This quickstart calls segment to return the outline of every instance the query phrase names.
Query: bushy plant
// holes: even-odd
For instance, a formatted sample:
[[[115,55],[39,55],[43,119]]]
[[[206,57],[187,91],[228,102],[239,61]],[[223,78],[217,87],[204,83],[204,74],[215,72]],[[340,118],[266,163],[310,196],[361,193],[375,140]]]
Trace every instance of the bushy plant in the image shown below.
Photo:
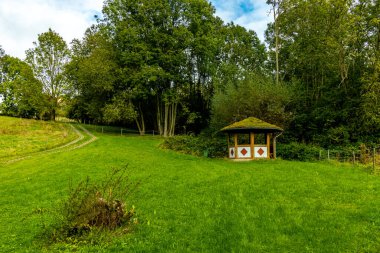
[[[139,183],[131,183],[125,168],[115,169],[102,181],[98,182],[92,182],[89,178],[79,183],[76,187],[71,186],[69,196],[63,203],[57,215],[57,222],[51,232],[50,238],[54,241],[59,241],[68,242],[84,240],[89,233],[97,233],[104,230],[113,231],[120,227],[125,231],[129,231],[132,224],[137,223],[137,218],[134,219],[135,211],[133,206],[128,208],[126,201],[136,189]]]
[[[319,147],[305,144],[301,143],[291,142],[293,143],[285,144],[278,144],[277,147],[277,156],[281,157],[282,159],[289,160],[310,161],[315,161],[319,159],[319,151],[321,150]]]
[[[202,135],[200,136],[196,136],[178,135],[180,136],[175,136],[165,139],[161,146],[163,148],[169,149],[181,152],[187,154],[198,156],[213,157],[222,157],[226,156],[227,152],[227,143],[225,138],[221,137],[207,137]]]

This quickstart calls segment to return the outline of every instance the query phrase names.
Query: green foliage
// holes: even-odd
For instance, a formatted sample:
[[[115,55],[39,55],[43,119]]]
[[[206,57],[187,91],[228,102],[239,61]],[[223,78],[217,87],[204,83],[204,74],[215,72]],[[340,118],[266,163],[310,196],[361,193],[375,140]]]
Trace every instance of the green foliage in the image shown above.
[[[293,143],[285,144],[278,144],[277,147],[277,156],[282,158],[283,159],[287,160],[308,161],[315,161],[319,159],[319,156],[321,148],[316,146],[306,144],[302,143],[298,143],[292,142]]]
[[[46,98],[42,93],[42,84],[34,77],[32,69],[24,62],[16,58],[6,55],[0,58],[0,94],[2,97],[2,102],[0,105],[0,112],[5,115],[28,118],[34,117],[39,118],[43,115],[46,109]]]
[[[173,136],[175,137],[166,138],[161,145],[162,148],[178,151],[182,153],[189,154],[197,156],[214,157],[225,157],[227,153],[227,142],[225,138],[219,137],[211,137],[202,135],[198,136],[185,135]]]
[[[287,107],[292,98],[292,92],[291,87],[282,84],[278,85],[274,84],[271,80],[261,75],[249,75],[244,78],[236,81],[236,84],[232,83],[229,83],[224,91],[217,91],[212,100],[212,112],[211,127],[216,131],[234,122],[242,120],[248,117],[252,116],[281,127],[286,126],[290,119],[291,115]]]
[[[126,167],[118,169],[114,169],[101,181],[95,182],[91,182],[88,176],[86,180],[80,182],[76,187],[70,186],[68,198],[63,203],[61,208],[59,208],[55,223],[53,227],[46,229],[52,242],[60,242],[77,243],[87,240],[89,236],[93,237],[105,230],[113,231],[117,229],[121,229],[125,232],[130,232],[132,224],[137,222],[135,215],[135,211],[133,206],[127,206],[127,202],[139,185],[130,181]]]
[[[100,27],[91,27],[86,32],[82,40],[74,40],[72,44],[72,59],[65,69],[65,75],[69,80],[73,88],[70,94],[71,99],[69,104],[67,113],[70,118],[86,121],[90,120],[99,123],[104,122],[103,115],[103,110],[105,106],[109,101],[120,74],[120,71],[117,66],[116,61],[115,52],[112,44],[105,34],[104,30]]]
[[[64,75],[65,67],[69,60],[70,52],[66,43],[58,33],[49,28],[47,32],[38,35],[38,42],[34,42],[35,47],[26,51],[26,62],[32,67],[35,77],[43,84],[43,91],[48,99],[49,118],[55,120],[56,114],[61,105],[60,100],[67,91],[68,89],[68,83]]]
[[[226,84],[231,83],[235,84],[247,73],[254,73],[261,74],[265,73],[264,63],[267,57],[265,50],[265,46],[260,41],[255,32],[251,30],[247,30],[243,27],[231,23],[224,26],[221,31],[222,37],[222,44],[218,58],[220,59],[217,70],[217,74],[215,77],[215,87],[217,90],[221,90],[225,89]]]
[[[266,34],[270,52],[269,65],[274,71],[276,62],[276,45],[279,44],[279,73],[282,81],[294,83],[296,94],[291,106],[294,117],[288,130],[297,142],[314,143],[326,147],[332,144],[339,145],[346,145],[351,142],[368,141],[375,138],[379,140],[379,108],[378,104],[379,76],[379,11],[378,1],[368,0],[351,1],[339,0],[335,1],[323,0],[298,1],[294,0],[283,0],[279,1],[266,1],[276,10],[277,18],[275,24],[270,24]]]

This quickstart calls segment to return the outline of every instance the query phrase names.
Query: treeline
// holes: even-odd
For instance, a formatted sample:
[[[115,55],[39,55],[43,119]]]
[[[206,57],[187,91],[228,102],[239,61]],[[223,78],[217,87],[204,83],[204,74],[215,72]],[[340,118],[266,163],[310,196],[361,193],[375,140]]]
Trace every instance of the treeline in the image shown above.
[[[255,33],[233,23],[225,24],[216,16],[214,7],[205,0],[108,0],[104,2],[103,13],[95,26],[88,28],[83,38],[72,41],[70,49],[60,36],[52,30],[39,35],[34,47],[28,50],[25,62],[2,53],[0,62],[1,78],[0,94],[3,98],[1,113],[16,116],[54,119],[57,114],[88,122],[135,126],[143,135],[146,130],[155,130],[165,137],[180,133],[198,133],[206,129],[214,133],[225,125],[252,115],[287,129],[282,141],[287,142],[296,141],[324,145],[347,145],[354,142],[366,141],[377,142],[380,137],[380,110],[379,55],[380,25],[378,0],[338,1],[318,0],[305,1],[299,0],[266,1],[271,7],[274,21],[266,31],[266,46],[260,41]]]

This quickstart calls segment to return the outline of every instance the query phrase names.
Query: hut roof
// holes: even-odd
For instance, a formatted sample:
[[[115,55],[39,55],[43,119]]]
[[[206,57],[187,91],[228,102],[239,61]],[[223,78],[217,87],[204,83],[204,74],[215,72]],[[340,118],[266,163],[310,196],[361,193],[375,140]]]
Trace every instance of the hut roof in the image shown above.
[[[278,132],[278,131],[282,132],[284,130],[283,129],[275,125],[266,122],[261,120],[254,117],[250,117],[238,122],[234,123],[221,129],[221,131],[227,131],[234,132],[242,130],[260,130],[269,131],[267,130]]]

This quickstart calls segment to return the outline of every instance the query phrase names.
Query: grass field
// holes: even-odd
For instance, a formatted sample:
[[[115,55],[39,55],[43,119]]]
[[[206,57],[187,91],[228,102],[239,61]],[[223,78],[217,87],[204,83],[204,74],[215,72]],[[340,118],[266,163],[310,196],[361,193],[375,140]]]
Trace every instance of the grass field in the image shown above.
[[[69,142],[73,140],[77,137],[73,130],[67,125],[61,123],[22,119],[9,117],[0,117],[0,159],[5,158],[10,158],[25,155],[31,153],[54,148]]]
[[[368,174],[356,167],[323,163],[308,163],[280,161],[231,162],[227,160],[200,158],[159,149],[159,144],[162,140],[158,137],[120,136],[98,134],[98,140],[84,147],[65,152],[41,155],[7,165],[0,165],[0,252],[176,252],[380,252],[380,177]],[[47,219],[42,227],[40,216],[35,214],[42,210],[53,210],[66,195],[70,181],[78,182],[88,176],[96,180],[102,179],[111,167],[118,167],[127,164],[133,181],[141,180],[142,184],[131,200],[130,205],[135,205],[139,223],[131,233],[96,243],[78,244],[62,244],[45,245],[37,238],[51,222],[47,211]]]

